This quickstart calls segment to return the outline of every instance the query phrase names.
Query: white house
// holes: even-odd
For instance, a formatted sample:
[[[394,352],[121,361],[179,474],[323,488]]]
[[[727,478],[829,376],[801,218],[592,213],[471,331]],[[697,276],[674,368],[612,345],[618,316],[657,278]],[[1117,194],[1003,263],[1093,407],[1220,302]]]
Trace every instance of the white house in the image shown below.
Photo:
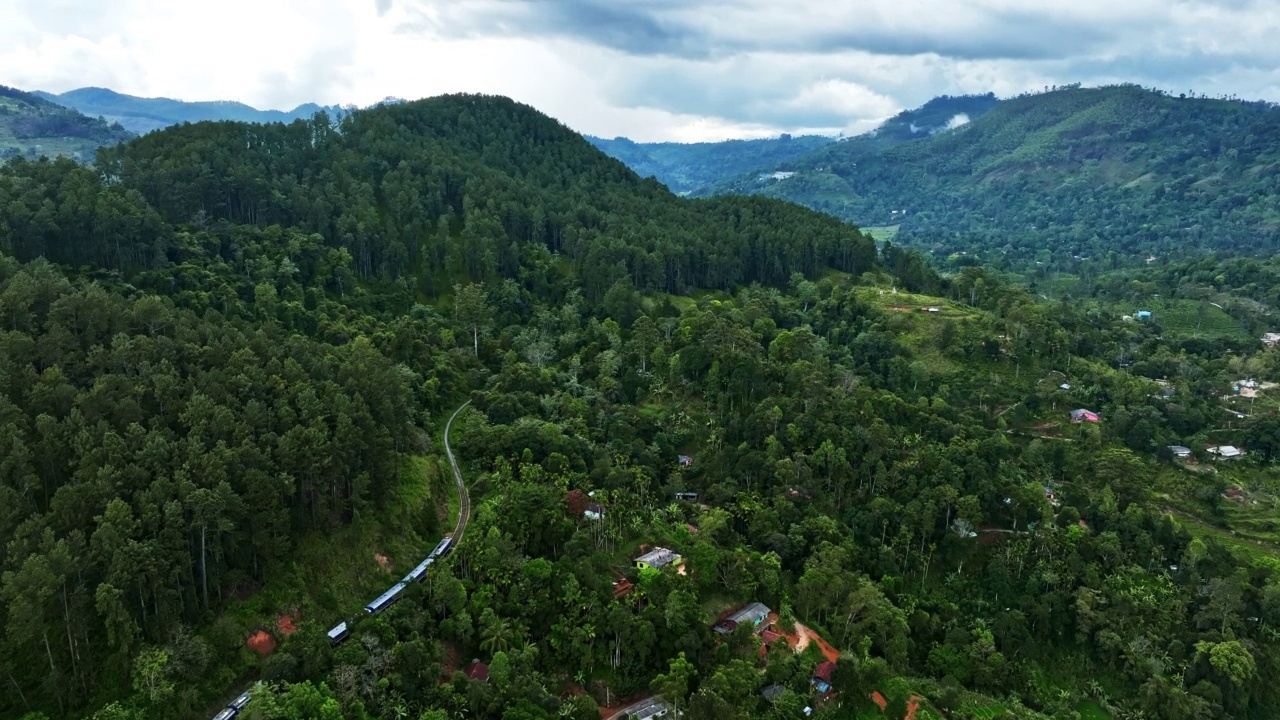
[[[1243,450],[1231,445],[1226,446],[1210,447],[1206,449],[1209,453],[1224,459],[1229,459],[1241,457],[1247,454]]]

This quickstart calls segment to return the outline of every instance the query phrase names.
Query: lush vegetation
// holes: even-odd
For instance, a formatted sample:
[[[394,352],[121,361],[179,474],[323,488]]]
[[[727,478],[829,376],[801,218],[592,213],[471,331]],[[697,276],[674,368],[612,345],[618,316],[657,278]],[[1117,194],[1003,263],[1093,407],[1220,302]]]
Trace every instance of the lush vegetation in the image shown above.
[[[41,92],[33,93],[49,101],[94,117],[101,116],[118,123],[133,133],[142,134],[173,125],[189,122],[228,120],[247,122],[289,122],[296,119],[307,119],[322,110],[332,113],[339,111],[336,107],[323,108],[313,103],[303,104],[290,111],[260,110],[238,102],[224,101],[189,102],[167,98],[143,98],[120,93],[105,88],[88,87],[57,94]]]
[[[621,161],[642,177],[655,177],[676,193],[685,194],[750,171],[770,173],[797,157],[830,144],[835,138],[823,136],[795,136],[784,134],[777,138],[696,143],[638,143],[623,137],[611,139],[587,137],[592,144],[607,154]]]
[[[111,123],[99,117],[87,117],[74,110],[65,108],[34,95],[0,85],[0,161],[13,157],[63,156],[82,161],[90,161],[99,146],[120,142],[129,138],[133,135],[118,124]]]
[[[1073,271],[1090,260],[1103,270],[1155,256],[1176,258],[1216,248],[1245,254],[1274,252],[1280,234],[1275,166],[1280,157],[1272,139],[1280,126],[1280,110],[1268,103],[1181,96],[1129,86],[1084,88],[1074,86],[1002,101],[985,114],[952,130],[886,146],[878,137],[839,143],[793,161],[794,176],[782,181],[760,181],[752,174],[718,187],[720,191],[759,193],[791,200],[866,225],[901,225],[898,241],[926,249],[942,258],[963,250],[989,264],[1020,269],[1040,264]]]
[[[1280,294],[1274,261],[1205,258],[1097,274],[1009,276],[975,265],[941,276],[917,254],[795,205],[752,196],[685,201],[631,172],[552,120],[502,98],[457,96],[284,125],[209,123],[172,128],[101,152],[94,171],[69,162],[13,162],[0,171],[0,443],[1,715],[167,720],[223,703],[239,678],[266,682],[244,713],[249,718],[599,718],[650,694],[690,718],[832,718],[1274,718],[1280,695],[1266,679],[1280,669],[1280,557],[1275,518],[1280,421],[1267,389],[1251,405],[1231,398],[1233,380],[1280,374],[1280,356],[1257,341]],[[248,655],[239,618],[305,560],[348,586],[355,562],[374,570],[367,523],[393,517],[423,553],[448,520],[432,438],[442,416],[468,399],[451,432],[471,486],[472,519],[464,543],[386,613],[354,619],[360,603],[311,579],[304,593],[321,595],[269,658]],[[711,629],[721,616],[752,601],[769,605],[785,638],[766,646],[747,624],[723,635]],[[657,545],[678,551],[684,568],[637,569],[632,558]],[[351,639],[332,648],[324,632],[341,617],[353,618]],[[1242,444],[1246,458],[1211,463],[1207,446]],[[831,694],[815,693],[811,677],[832,657]],[[1071,424],[1068,410],[1096,410],[1102,422]],[[1191,458],[1172,459],[1169,444],[1191,446]]]

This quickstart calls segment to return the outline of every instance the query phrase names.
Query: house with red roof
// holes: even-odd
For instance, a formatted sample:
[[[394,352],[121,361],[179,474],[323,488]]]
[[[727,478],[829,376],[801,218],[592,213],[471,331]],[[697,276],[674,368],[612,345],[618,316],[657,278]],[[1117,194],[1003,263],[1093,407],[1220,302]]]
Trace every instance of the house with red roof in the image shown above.
[[[818,692],[823,693],[831,692],[831,674],[836,672],[836,663],[828,660],[827,662],[819,662],[818,666],[813,668],[813,677],[808,680]]]
[[[465,669],[465,673],[469,679],[481,682],[487,682],[489,678],[489,666],[478,659],[474,659]]]
[[[1072,410],[1070,414],[1071,422],[1075,423],[1088,422],[1095,423],[1100,422],[1100,418],[1098,414],[1092,411],[1081,408],[1080,409]]]
[[[811,679],[811,683],[815,689],[824,694],[830,691],[831,687],[831,680],[836,664],[835,662],[828,661],[819,664],[815,669]]]
[[[759,656],[762,661],[766,658],[769,646],[785,637],[772,629],[766,628],[760,633],[761,643],[759,650]]]

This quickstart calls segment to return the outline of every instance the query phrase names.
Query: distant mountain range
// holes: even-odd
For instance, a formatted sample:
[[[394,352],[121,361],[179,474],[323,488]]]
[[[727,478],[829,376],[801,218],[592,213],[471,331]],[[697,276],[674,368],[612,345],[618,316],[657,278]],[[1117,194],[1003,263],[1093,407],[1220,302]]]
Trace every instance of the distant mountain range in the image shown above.
[[[653,176],[676,193],[695,195],[758,194],[789,200],[855,223],[957,262],[1076,269],[1082,259],[1103,257],[1115,263],[1217,250],[1251,253],[1280,251],[1280,108],[1268,103],[1176,96],[1131,85],[1094,88],[1070,86],[1003,100],[992,95],[944,96],[890,118],[874,131],[851,138],[808,136],[693,144],[637,143],[623,138],[587,140],[643,177]],[[5,89],[0,94],[0,155],[63,155],[89,161],[96,147],[168,125],[205,120],[288,122],[323,110],[338,116],[347,108],[307,104],[290,111],[260,111],[240,103],[138,98],[91,87],[56,96]]]
[[[133,133],[120,126],[95,117],[87,117],[76,111],[48,101],[37,95],[0,85],[0,161],[17,156],[32,158],[43,156],[62,156],[83,162],[92,160],[97,148],[105,144],[113,144],[132,137]]]
[[[834,142],[836,138],[824,136],[784,136],[776,138],[686,144],[669,142],[659,143],[638,143],[623,137],[609,139],[587,136],[587,140],[600,150],[624,163],[642,177],[654,177],[676,193],[688,193],[748,171],[763,170],[783,163]]]
[[[33,94],[49,101],[78,111],[90,117],[102,117],[109,122],[116,122],[133,133],[142,134],[175,124],[212,120],[227,120],[262,123],[275,122],[290,122],[296,119],[306,119],[321,111],[339,115],[347,110],[339,106],[323,106],[312,103],[303,104],[289,111],[259,110],[242,103],[229,101],[188,102],[166,98],[143,98],[119,93],[109,89],[89,87],[58,94],[37,91]]]
[[[939,99],[887,121],[878,131],[823,147],[787,162],[776,177],[750,171],[699,190],[697,194],[759,194],[790,200],[868,227],[898,227],[898,238],[946,257],[978,253],[986,262],[1067,267],[1083,258],[1111,256],[1115,262],[1216,250],[1251,253],[1280,251],[1280,108],[1270,103],[1176,96],[1131,85],[1096,88],[1066,87],[1004,100],[989,95]]]

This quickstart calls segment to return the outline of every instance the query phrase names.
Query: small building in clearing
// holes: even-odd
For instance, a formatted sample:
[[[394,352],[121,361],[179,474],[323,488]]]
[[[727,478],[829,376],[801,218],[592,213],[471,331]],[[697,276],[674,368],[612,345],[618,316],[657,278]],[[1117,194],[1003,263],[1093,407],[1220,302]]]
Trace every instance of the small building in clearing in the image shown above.
[[[1274,347],[1278,344],[1280,344],[1280,333],[1268,332],[1263,335],[1261,339],[1264,344],[1269,347]]]
[[[1152,319],[1152,312],[1148,310],[1138,310],[1135,316],[1137,320],[1148,320]]]
[[[669,565],[679,565],[682,561],[682,556],[672,550],[661,547],[657,547],[634,559],[636,567],[643,569],[647,568],[660,569]]]
[[[1167,447],[1174,457],[1181,458],[1186,458],[1191,456],[1192,452],[1190,448],[1184,446],[1172,445]]]
[[[771,611],[764,603],[753,602],[732,613],[713,628],[716,632],[722,634],[729,634],[740,625],[748,623],[757,628],[767,619]]]
[[[469,679],[481,682],[487,682],[489,679],[489,666],[478,659],[474,659],[466,668],[465,673]]]
[[[1244,450],[1231,445],[1211,447],[1206,449],[1207,452],[1223,459],[1232,459],[1241,457],[1246,454]]]
[[[1071,421],[1074,423],[1089,422],[1095,423],[1100,422],[1100,418],[1098,414],[1089,410],[1081,408],[1081,409],[1072,410],[1070,414]]]
[[[811,681],[814,688],[820,693],[827,693],[831,688],[831,681],[836,662],[826,661],[816,666]]]

